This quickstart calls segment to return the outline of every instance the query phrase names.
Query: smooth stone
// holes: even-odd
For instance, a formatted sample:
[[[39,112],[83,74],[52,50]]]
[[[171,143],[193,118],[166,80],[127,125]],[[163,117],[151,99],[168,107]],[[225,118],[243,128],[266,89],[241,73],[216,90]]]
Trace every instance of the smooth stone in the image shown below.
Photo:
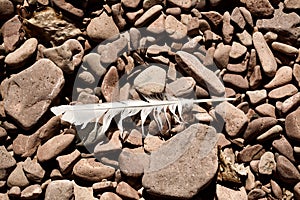
[[[229,45],[224,45],[223,43],[219,43],[214,53],[214,57],[213,55],[214,61],[219,68],[222,69],[226,68],[229,62],[229,54],[231,50],[231,46]]]
[[[271,45],[273,49],[289,56],[296,56],[298,53],[298,49],[290,45],[278,42],[272,42],[272,44]]]
[[[23,190],[22,189],[21,196],[20,194],[21,199],[38,199],[42,193],[42,190],[40,185],[36,184],[32,185],[31,185],[27,187]]]
[[[94,183],[92,186],[94,192],[102,192],[112,190],[116,188],[117,184],[117,182],[107,181],[109,180],[102,180],[104,181]]]
[[[194,124],[179,134],[175,135],[165,143],[156,151],[151,153],[150,158],[150,166],[146,170],[142,180],[143,187],[149,194],[184,199],[190,199],[211,182],[217,171],[218,165],[215,145],[218,139],[214,128],[201,124]],[[177,149],[177,152],[172,150]]]
[[[282,133],[283,129],[280,125],[275,125],[275,126],[271,128],[259,136],[258,136],[256,140],[259,142],[263,142],[269,140],[270,140],[277,137]]]
[[[93,41],[97,42],[101,42],[108,39],[116,38],[119,34],[119,30],[114,21],[113,18],[107,15],[106,12],[102,12],[102,13],[99,17],[93,18],[89,24],[86,29],[87,34]]]
[[[95,83],[95,77],[92,75],[93,74],[87,71],[84,71],[78,74],[78,80],[80,80],[83,84],[92,85]]]
[[[225,83],[239,90],[245,90],[249,88],[249,84],[247,78],[242,76],[238,74],[233,74],[227,73],[223,76],[223,80],[224,82]]]
[[[276,169],[276,165],[275,158],[273,153],[268,151],[269,152],[266,152],[261,156],[258,167],[259,169],[259,173],[265,175],[271,175]]]
[[[16,155],[21,155],[21,157],[25,157],[33,155],[36,151],[38,147],[41,143],[41,139],[40,139],[38,134],[34,133],[36,134],[29,135],[29,136],[21,134],[17,134],[19,135],[14,139],[12,147],[13,147],[13,150]]]
[[[1,94],[4,100],[4,106],[6,113],[14,119],[23,128],[28,130],[37,123],[37,122],[44,114],[48,109],[50,105],[60,92],[65,82],[64,78],[63,73],[53,62],[47,59],[40,59],[34,64],[30,67],[9,78],[2,81],[1,86],[2,87]],[[32,77],[29,80],[28,77]]]
[[[276,118],[275,109],[276,108],[272,105],[268,103],[263,103],[265,104],[258,105],[255,109],[256,112],[260,115],[264,117],[271,117]]]
[[[300,64],[295,63],[293,69],[293,75],[296,80],[298,83],[298,87],[300,87]],[[299,54],[300,56],[300,52],[299,50]]]
[[[257,66],[254,66],[252,74],[250,76],[249,80],[249,84],[250,88],[255,89],[261,84],[262,80],[261,67],[259,65],[255,65]]]
[[[100,200],[122,200],[122,198],[115,194],[111,192],[105,192],[101,195]]]
[[[167,0],[168,2],[169,3],[175,7],[175,6],[179,7],[184,10],[189,10],[192,6],[192,2],[193,4],[192,0]]]
[[[185,25],[179,21],[173,16],[172,15],[168,15],[166,18],[165,23],[165,29],[166,31],[169,35],[169,37],[175,40],[179,40],[185,38],[187,35],[188,30],[186,25]]]
[[[300,182],[296,184],[293,189],[294,189],[294,195],[295,199],[299,199],[300,197]]]
[[[266,196],[266,192],[265,191],[261,189],[256,188],[252,190],[248,193],[248,200],[254,200],[261,199]]]
[[[287,136],[293,140],[298,141],[300,141],[300,110],[298,107],[298,109],[294,111],[287,115],[285,122],[285,128]]]
[[[151,95],[163,92],[165,87],[166,81],[166,72],[163,68],[153,65],[152,65],[143,70],[134,80],[133,84],[136,90],[146,95]]]
[[[83,61],[82,66],[87,68],[87,71],[98,76],[99,80],[106,72],[106,68],[103,67],[100,61],[101,56],[99,54],[95,53],[89,53],[83,57]]]
[[[138,7],[139,3],[140,5],[141,0],[121,0],[122,6],[123,4],[126,8],[130,8],[133,9],[137,7]]]
[[[20,198],[21,194],[21,188],[17,186],[12,186],[14,187],[11,187],[9,191],[7,193],[10,198]]]
[[[300,174],[297,168],[284,156],[279,155],[276,160],[277,165],[276,166],[276,173],[278,176],[279,180],[287,184],[295,184],[300,181]]]
[[[223,24],[222,29],[223,39],[225,44],[229,44],[231,43],[234,31],[234,27],[231,25],[230,20],[230,14],[227,10],[223,15]]]
[[[142,27],[148,23],[148,21],[154,18],[154,20],[156,16],[161,13],[161,12],[163,8],[161,5],[155,5],[153,6],[144,12],[141,17],[140,17],[135,21],[134,26],[137,27]]]
[[[102,94],[108,103],[109,102],[110,102],[118,100],[119,92],[119,77],[118,72],[116,67],[112,66],[105,75],[102,82],[101,89]]]
[[[253,157],[258,154],[262,149],[263,151],[263,146],[259,144],[256,144],[251,146],[252,145],[247,146],[243,149],[237,154],[237,161],[240,162],[246,163],[252,161]]]
[[[127,143],[134,146],[142,146],[143,144],[143,136],[141,132],[135,129],[133,129],[130,133],[126,140],[126,144]]]
[[[276,198],[281,199],[282,199],[283,195],[282,189],[281,188],[278,184],[278,183],[273,180],[270,180],[271,188],[272,192]]]
[[[7,185],[10,187],[17,186],[21,188],[28,186],[30,184],[29,181],[26,176],[23,170],[23,162],[19,162],[16,167],[10,174],[8,177],[7,181]]]
[[[247,8],[243,7],[239,7],[240,10],[246,22],[252,27],[254,27],[253,21],[251,13]]]
[[[144,140],[144,150],[147,152],[152,152],[158,150],[160,146],[165,142],[157,136],[154,136],[150,134],[148,134]]]
[[[68,180],[54,180],[49,183],[46,189],[45,196],[45,200],[69,200],[73,198],[74,198],[74,189],[73,182]]]
[[[166,93],[170,94],[170,95],[178,97],[190,94],[192,93],[194,88],[195,88],[196,83],[194,79],[191,77],[182,77],[166,85]]]
[[[297,108],[300,104],[300,92],[299,92],[295,94],[282,102],[281,108],[281,112],[285,114],[294,109],[295,108]]]
[[[13,16],[14,12],[14,6],[12,2],[8,0],[1,0],[0,3],[0,14],[1,12],[0,16],[1,22],[2,20],[4,21],[8,19],[12,16]]]
[[[144,0],[143,3],[143,7],[146,11],[147,10],[157,4],[165,4],[165,0]]]
[[[291,96],[297,93],[298,91],[297,87],[296,87],[292,84],[288,84],[283,86],[282,86],[272,90],[269,92],[268,97],[274,99],[279,99]]]
[[[284,5],[286,9],[296,10],[298,9],[299,11],[300,7],[300,2],[296,0],[285,0],[284,3]]]
[[[160,34],[164,32],[165,30],[165,23],[166,25],[165,20],[166,20],[164,15],[162,13],[158,18],[151,23],[147,28],[147,32],[148,31],[155,34]]]
[[[139,191],[137,191],[127,183],[123,181],[119,183],[118,184],[116,189],[116,193],[121,197],[125,199],[138,200],[140,199],[138,192]]]
[[[76,7],[64,0],[52,0],[51,3],[52,3],[62,11],[64,15],[65,15],[76,20],[82,19],[84,16],[84,12],[83,10]]]
[[[223,186],[219,184],[218,183],[216,187],[216,191],[217,199],[220,200],[229,200],[227,199],[234,200],[248,200],[246,191],[244,187],[239,188],[236,190],[232,189],[228,187]]]
[[[95,200],[99,199],[94,197],[93,188],[91,187],[86,187],[80,186],[75,183],[75,181],[73,181],[74,189],[74,197],[75,199],[86,200]]]
[[[285,85],[291,82],[292,80],[292,76],[293,70],[292,68],[287,66],[283,66],[278,69],[274,77],[269,83],[264,86],[266,89],[270,89],[277,88],[277,87]]]
[[[292,145],[290,143],[284,136],[281,136],[280,138],[273,141],[272,143],[272,147],[278,151],[279,153],[283,155],[290,160],[290,161],[295,162],[294,154]]]
[[[239,8],[237,7],[236,6],[232,12],[231,16],[231,20],[242,30],[245,28],[246,22]]]
[[[253,35],[253,43],[256,50],[261,63],[262,67],[264,71],[267,76],[272,77],[276,74],[277,66],[277,64],[273,54],[265,40],[263,34],[260,32],[255,32]]]
[[[246,93],[249,98],[249,99],[252,105],[253,104],[258,104],[266,100],[267,96],[267,91],[264,89],[260,90],[250,91],[248,91]]]

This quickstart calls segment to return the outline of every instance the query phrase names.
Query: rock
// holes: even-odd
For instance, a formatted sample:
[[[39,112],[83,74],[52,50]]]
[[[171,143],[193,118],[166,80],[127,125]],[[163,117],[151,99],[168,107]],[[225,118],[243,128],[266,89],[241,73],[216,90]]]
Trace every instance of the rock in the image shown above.
[[[237,161],[240,162],[250,162],[256,154],[257,155],[263,148],[263,146],[259,144],[257,144],[250,146],[250,145],[245,147],[245,148],[238,153],[237,157]]]
[[[10,171],[16,164],[16,160],[14,158],[7,150],[4,146],[0,146],[0,178],[1,180],[5,178],[7,178],[6,177]]]
[[[14,153],[17,155],[21,155],[23,157],[31,156],[32,155],[36,152],[37,148],[41,143],[41,139],[39,138],[39,134],[35,133],[36,134],[29,135],[29,136],[21,134],[18,134],[18,135],[13,142],[13,145],[12,145]]]
[[[217,171],[218,165],[215,145],[218,139],[217,140],[215,129],[206,125],[200,124],[195,124],[186,129],[182,132],[174,136],[165,143],[156,151],[150,155],[150,166],[145,172],[142,181],[145,190],[150,194],[168,197],[186,199],[192,198],[195,195],[209,183],[215,175]],[[174,149],[178,149],[178,151],[174,151]]]
[[[160,14],[163,8],[161,5],[155,5],[153,6],[147,10],[144,14],[135,21],[134,26],[137,27],[142,27],[146,25],[149,21],[149,20],[157,18],[155,17]]]
[[[35,184],[33,185],[31,185],[25,188],[21,193],[21,199],[38,199],[42,192],[42,190],[40,186],[41,185]]]
[[[23,168],[23,169],[25,173],[27,178],[32,181],[37,182],[41,182],[44,177],[45,173],[45,171],[37,161],[38,160],[31,160],[30,157],[26,157],[28,158],[24,161]]]
[[[116,192],[119,196],[125,199],[138,200],[140,199],[138,192],[127,183],[123,181],[121,182],[117,185]]]
[[[249,10],[248,10],[244,7],[239,7],[239,9],[241,12],[244,18],[248,24],[252,27],[254,26],[252,16]]]
[[[102,194],[100,198],[100,200],[122,200],[122,198],[121,198],[117,195],[111,192],[106,192]]]
[[[294,195],[295,199],[299,199],[300,197],[300,182],[298,183],[294,186]]]
[[[101,90],[102,94],[108,103],[109,102],[110,102],[118,100],[119,92],[119,76],[116,67],[112,66],[105,75],[103,81],[102,80]]]
[[[76,67],[81,63],[83,56],[84,52],[83,48],[79,42],[80,41],[78,41],[74,39],[69,39],[60,46],[47,49],[43,50],[43,55],[51,60],[59,67],[65,72],[69,74],[73,73]]]
[[[292,80],[292,76],[293,70],[292,68],[287,66],[283,66],[278,69],[274,77],[269,83],[264,86],[265,88],[270,89],[277,88],[277,87],[285,85],[291,82]]]
[[[172,96],[181,97],[187,95],[192,94],[196,84],[195,80],[191,77],[182,77],[166,85],[166,93],[170,94]]]
[[[219,184],[217,184],[216,189],[216,193],[218,200],[229,200],[227,199],[234,200],[247,200],[247,195],[246,191],[244,187],[239,188],[236,190],[223,186]]]
[[[87,85],[91,85],[95,84],[95,80],[96,82],[95,78],[92,73],[91,73],[87,71],[82,71],[84,72],[80,72],[78,75],[78,80],[82,82],[83,84]]]
[[[165,4],[165,1],[163,0],[144,0],[143,3],[143,7],[146,11],[147,10],[153,6],[157,4]]]
[[[143,175],[144,173],[145,167],[146,169],[149,165],[149,155],[148,155],[145,153],[144,153],[143,149],[138,148],[136,149],[130,149],[126,148],[124,149],[123,149],[119,157],[119,165],[121,172],[125,175],[129,177],[139,177]]]
[[[280,138],[273,141],[272,143],[272,147],[276,150],[282,155],[283,155],[290,160],[290,161],[295,162],[293,147],[292,146],[287,139],[283,136],[280,137]]]
[[[259,173],[265,175],[271,175],[276,169],[276,164],[274,156],[275,155],[271,152],[265,152],[261,157],[259,163],[258,168],[259,166]]]
[[[13,52],[9,54],[6,56],[4,61],[10,68],[14,69],[23,67],[29,59],[31,57],[32,57],[35,52],[37,48],[38,43],[37,39],[33,38],[29,38],[31,39],[26,40],[20,47]]]
[[[89,158],[87,159],[83,158],[74,165],[73,171],[74,175],[83,180],[93,182],[101,181],[104,179],[108,179],[114,176],[115,170],[115,169],[109,166],[107,166],[99,162],[96,162],[94,158]]]
[[[247,48],[239,43],[237,42],[233,42],[230,53],[229,54],[230,58],[234,59],[238,59],[245,55],[247,51]]]
[[[145,69],[140,73],[138,75],[134,80],[134,85],[135,89],[142,93],[146,95],[151,95],[159,93],[161,93],[164,91],[166,79],[166,72],[163,68],[153,65],[151,66],[150,66]]]
[[[122,3],[117,3],[111,6],[111,8],[112,16],[113,14],[113,19],[115,23],[119,29],[120,30],[124,30],[124,29],[126,25],[126,21],[123,16],[124,16],[124,10],[121,4]]]
[[[298,170],[286,157],[279,155],[276,160],[277,163],[276,168],[276,173],[278,176],[279,180],[287,184],[296,184],[300,179],[300,174]]]
[[[109,156],[109,157],[113,156],[115,160],[116,159],[117,159],[122,149],[122,143],[120,139],[120,131],[115,131],[112,135],[110,140],[107,143],[103,144],[97,144],[94,149],[94,153],[97,159],[98,157],[99,161],[101,157],[105,155],[105,156]]]
[[[294,47],[293,46],[278,42],[272,42],[272,45],[271,45],[273,49],[289,56],[296,56],[298,53],[298,49]]]
[[[130,8],[133,9],[137,8],[140,3],[140,0],[121,0],[122,6],[123,4],[126,8]]]
[[[19,123],[24,129],[30,129],[43,115],[48,109],[54,98],[55,99],[61,90],[64,84],[64,77],[62,72],[54,63],[47,59],[41,59],[34,64],[30,67],[22,71],[8,79],[2,81],[1,86],[2,88],[1,93],[4,100],[4,106],[6,113]],[[26,78],[28,77],[33,77],[30,79]]]
[[[179,21],[173,16],[172,15],[168,15],[166,18],[165,23],[165,29],[171,39],[178,40],[185,38],[187,35],[188,30],[186,25],[183,24]]]
[[[143,136],[141,132],[135,129],[133,129],[128,136],[126,140],[126,144],[127,143],[134,146],[142,146],[143,144]]]
[[[264,132],[275,125],[276,125],[277,121],[276,118],[268,117],[262,117],[257,119],[256,119],[250,122],[244,134],[243,138],[247,141],[251,141]]]
[[[100,79],[106,72],[106,68],[103,67],[100,61],[101,56],[99,54],[95,53],[89,53],[83,57],[83,61],[82,66],[87,68],[87,71],[95,75]]]
[[[21,190],[20,187],[16,186],[12,186],[14,187],[11,187],[7,194],[8,194],[10,198],[20,198],[21,194]]]
[[[258,104],[266,100],[267,96],[267,92],[264,88],[263,90],[247,91],[246,93],[249,98],[250,102],[255,105],[256,104]]]
[[[0,198],[3,200],[10,200],[10,199],[7,193],[0,193]]]
[[[293,68],[293,75],[296,80],[298,83],[298,87],[300,87],[300,65],[299,64],[295,64]],[[300,56],[300,53],[299,54]]]
[[[66,174],[70,172],[77,161],[78,161],[80,157],[80,153],[77,149],[71,153],[66,155],[58,156],[56,159],[58,163],[60,170],[62,174]]]
[[[0,3],[0,14],[1,12],[0,16],[1,22],[2,20],[4,21],[10,18],[14,13],[14,6],[12,2],[8,0],[1,0]]]
[[[281,187],[273,180],[270,180],[270,181],[272,192],[276,198],[281,199],[282,199],[283,195]]]
[[[270,3],[269,0],[247,0],[246,2],[245,0],[246,6],[246,7],[250,12],[254,16],[262,18],[269,17],[274,13],[274,9]]]
[[[292,84],[288,84],[277,88],[270,91],[268,95],[269,97],[270,98],[275,99],[279,99],[291,96],[297,93],[298,91],[297,87],[296,87]]]
[[[236,34],[242,44],[248,47],[252,45],[252,37],[245,29],[242,33],[238,33]]]
[[[256,50],[261,63],[262,67],[264,71],[267,76],[272,77],[276,74],[277,66],[277,64],[273,54],[265,40],[263,34],[260,32],[255,32],[253,35],[253,43]]]
[[[295,10],[300,9],[300,2],[296,0],[285,0],[284,3],[285,8],[288,9],[294,10],[295,8]]]
[[[25,187],[29,185],[29,182],[23,170],[23,164],[22,162],[18,162],[16,167],[11,173],[8,177],[7,181],[7,185],[10,187],[15,186],[21,187]]]
[[[245,28],[246,22],[239,8],[237,7],[236,6],[232,12],[231,16],[231,20],[242,30]]]
[[[300,104],[300,92],[299,92],[295,94],[284,101],[281,106],[281,112],[285,114],[292,110],[292,109],[297,108]]]
[[[14,51],[20,41],[21,35],[20,33],[21,31],[22,24],[17,15],[5,22],[1,28],[2,35],[5,49],[6,52],[9,52]],[[1,8],[2,10],[2,7]]]
[[[300,109],[297,109],[297,110],[291,113],[286,117],[285,126],[286,133],[289,138],[296,141],[300,141]]]
[[[66,180],[55,180],[50,182],[46,189],[45,196],[45,200],[69,200],[75,197],[73,193],[74,189],[72,181]]]
[[[249,84],[247,78],[243,78],[242,76],[238,74],[233,74],[227,73],[223,76],[223,80],[225,84],[227,84],[232,87],[239,90],[245,90],[249,88]]]
[[[275,126],[271,128],[259,136],[258,136],[256,140],[261,143],[263,142],[277,137],[282,133],[283,129],[280,125],[275,125]]]
[[[219,13],[215,11],[209,11],[207,12],[201,12],[201,15],[210,22],[211,22],[212,26],[213,25],[216,29],[220,23],[221,25],[222,19],[223,21],[223,16]]]
[[[223,43],[219,43],[214,53],[214,61],[218,67],[222,69],[227,67],[227,66],[229,62],[229,54],[231,50],[231,46],[229,45],[224,45]]]
[[[83,10],[78,8],[74,6],[70,3],[69,3],[64,0],[60,1],[61,0],[52,0],[51,2],[62,11],[65,16],[68,16],[77,20],[79,20],[83,18],[84,16],[84,12]]]
[[[47,142],[38,148],[37,153],[37,157],[39,161],[39,162],[43,162],[48,161],[56,157],[67,148],[68,148],[70,144],[71,144],[75,137],[75,135],[71,134],[61,134],[56,136],[55,136],[47,141]]]
[[[165,30],[165,17],[162,13],[158,18],[151,23],[146,29],[148,31],[155,34],[160,34],[164,32]]]
[[[97,42],[101,42],[105,40],[114,38],[118,37],[119,33],[119,30],[114,21],[111,17],[106,14],[106,12],[102,12],[102,13],[99,17],[93,18],[87,27],[86,32],[87,30],[87,34],[93,41]]]
[[[150,152],[155,151],[165,142],[158,137],[159,136],[153,136],[149,134],[148,134],[144,140],[144,149],[146,152]]]
[[[94,192],[100,192],[112,190],[116,188],[117,186],[117,182],[107,181],[108,180],[104,180],[100,182],[98,182],[93,184],[92,187]]]
[[[4,128],[0,127],[0,142],[4,142],[6,140],[7,136],[7,132]]]
[[[248,193],[248,200],[255,200],[260,199],[266,196],[266,192],[265,191],[261,189],[256,188],[252,190]]]
[[[187,72],[189,76],[193,77],[196,82],[200,85],[208,88],[210,95],[220,95],[224,94],[225,90],[224,86],[218,77],[210,70],[203,65],[196,57],[191,54],[181,51],[177,51],[176,54],[175,58],[178,65],[181,69]]]
[[[229,44],[231,43],[234,31],[234,27],[231,25],[230,20],[230,15],[228,11],[226,11],[223,16],[223,24],[222,29],[223,39],[225,44]]]
[[[96,198],[94,198],[93,193],[93,188],[91,187],[82,187],[78,185],[73,181],[74,187],[74,195],[75,199],[86,200],[96,200]]]
[[[248,121],[247,117],[246,116],[243,111],[242,111],[231,104],[227,102],[223,102],[219,104],[218,104],[215,109],[216,113],[222,117],[225,123],[225,129],[227,134],[231,137],[238,137],[239,134],[246,128]]]
[[[272,18],[268,19],[258,19],[256,23],[257,28],[262,31],[266,32],[270,31],[278,34],[279,41],[293,46],[295,45],[299,45],[300,43],[298,40],[300,33],[296,25],[300,23],[300,16],[294,12],[291,12],[287,13],[283,12],[283,5],[281,2],[279,5],[279,9],[276,9]]]
[[[192,4],[192,0],[167,0],[168,2],[169,3],[175,7],[177,6],[178,7],[184,10],[189,10],[191,8]]]

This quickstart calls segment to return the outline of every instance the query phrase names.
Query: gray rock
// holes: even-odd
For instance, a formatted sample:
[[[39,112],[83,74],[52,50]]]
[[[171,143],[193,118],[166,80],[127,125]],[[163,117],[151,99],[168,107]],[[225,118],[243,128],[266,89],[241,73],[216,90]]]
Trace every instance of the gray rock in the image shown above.
[[[145,190],[150,194],[181,199],[190,199],[211,182],[217,171],[218,165],[215,145],[218,139],[214,128],[200,124],[196,124],[191,126],[179,134],[176,135],[165,143],[156,151],[151,153],[150,160],[150,166],[145,172],[142,181]]]
[[[74,190],[73,184],[71,181],[67,180],[57,180],[50,182],[46,189],[45,196],[45,200],[69,200],[75,197],[73,192]]]

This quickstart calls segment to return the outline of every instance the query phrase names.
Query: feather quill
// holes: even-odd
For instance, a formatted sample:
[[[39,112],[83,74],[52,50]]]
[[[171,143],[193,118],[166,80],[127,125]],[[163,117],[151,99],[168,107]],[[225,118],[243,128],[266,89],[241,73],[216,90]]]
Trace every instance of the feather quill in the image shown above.
[[[141,122],[143,134],[144,136],[144,130],[143,126],[148,115],[153,112],[154,119],[157,123],[161,131],[162,128],[162,122],[160,116],[162,112],[166,115],[167,109],[169,109],[171,113],[174,117],[177,122],[182,122],[182,108],[187,105],[191,105],[195,103],[213,102],[230,101],[235,100],[235,98],[226,98],[204,99],[193,99],[173,98],[169,100],[162,100],[152,99],[146,98],[147,101],[139,100],[131,100],[115,102],[110,102],[95,104],[85,104],[67,105],[63,105],[51,108],[51,111],[56,115],[62,115],[62,120],[63,120],[75,125],[82,125],[81,129],[83,129],[86,125],[94,120],[98,121],[103,116],[103,125],[99,131],[97,131],[95,138],[104,134],[107,130],[113,118],[120,114],[120,118],[117,124],[122,135],[123,129],[122,121],[127,117],[133,116],[140,112]],[[178,112],[178,116],[176,113],[176,108]]]

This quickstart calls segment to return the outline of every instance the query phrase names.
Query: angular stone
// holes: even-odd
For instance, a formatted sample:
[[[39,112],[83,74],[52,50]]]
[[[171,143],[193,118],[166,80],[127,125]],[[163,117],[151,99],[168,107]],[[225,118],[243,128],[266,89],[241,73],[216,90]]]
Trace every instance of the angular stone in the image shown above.
[[[37,182],[41,182],[44,177],[45,173],[45,171],[37,161],[38,160],[31,160],[30,157],[26,157],[28,158],[24,161],[23,168],[24,171],[29,180]]]
[[[297,110],[291,113],[286,117],[285,124],[285,128],[287,136],[291,139],[296,141],[300,141],[300,108],[297,109]]]
[[[280,138],[273,141],[272,143],[272,147],[278,151],[281,155],[283,155],[290,160],[290,161],[295,162],[293,147],[292,146],[287,139],[283,136],[280,137]]]
[[[244,18],[248,24],[252,27],[254,26],[252,16],[249,10],[248,10],[244,7],[239,7],[240,10]]]
[[[20,162],[18,164],[17,162],[17,167],[12,171],[7,180],[7,184],[9,187],[16,186],[21,187],[25,187],[29,185],[29,182],[23,170],[23,164],[24,163]]]
[[[248,121],[247,117],[246,116],[243,111],[242,111],[231,104],[227,102],[223,102],[219,104],[218,104],[215,109],[216,113],[222,117],[225,122],[225,129],[227,134],[232,137],[236,137],[246,128]]]
[[[260,103],[265,100],[266,100],[267,96],[267,91],[263,89],[263,90],[247,91],[246,93],[249,98],[249,99],[252,104],[256,104]]]
[[[247,78],[243,78],[242,76],[238,74],[234,74],[226,73],[223,77],[223,79],[224,83],[225,83],[234,88],[240,90],[245,90],[249,88],[249,84]]]
[[[1,28],[2,35],[5,48],[6,51],[9,52],[13,51],[17,46],[19,42],[20,41],[22,24],[18,17],[18,15],[17,15],[5,22]]]
[[[113,18],[114,21],[116,25],[120,31],[124,29],[126,25],[126,21],[124,17],[124,15],[125,13],[121,3],[117,3],[111,6],[111,10]]]
[[[150,152],[155,151],[165,142],[158,137],[159,136],[153,136],[149,134],[148,134],[144,140],[144,149],[146,152]]]
[[[127,143],[134,146],[142,146],[143,144],[143,136],[141,132],[135,129],[133,129],[130,133],[126,140],[126,144]]]
[[[20,198],[21,194],[21,190],[20,187],[16,186],[12,186],[14,187],[11,187],[7,194],[8,194],[10,198]]]
[[[37,184],[33,184],[35,185],[31,185],[25,188],[21,193],[21,199],[38,199],[42,192],[41,186]]]
[[[220,25],[223,19],[223,16],[219,13],[215,11],[209,11],[207,12],[201,12],[201,15],[209,21],[215,28],[218,27],[219,23]]]
[[[285,114],[294,109],[295,108],[297,108],[300,104],[300,92],[299,92],[295,94],[284,101],[281,106],[281,112]]]
[[[245,3],[246,3],[246,7],[254,16],[263,18],[271,16],[274,13],[274,9],[270,3],[269,0],[246,0]]]
[[[140,5],[140,0],[121,0],[122,5],[123,5],[128,8],[134,8],[138,7],[139,3]]]
[[[272,77],[276,74],[277,66],[277,64],[273,54],[265,40],[263,34],[260,32],[255,32],[253,35],[253,43],[256,50],[261,63],[262,67],[264,71],[267,76]]]
[[[276,160],[277,164],[276,170],[276,174],[278,175],[279,180],[287,184],[295,184],[300,181],[300,174],[298,170],[286,157],[279,155]]]
[[[187,72],[189,76],[193,77],[196,82],[200,85],[204,87],[208,88],[210,95],[220,95],[224,94],[225,90],[224,86],[218,77],[212,71],[207,68],[193,55],[182,51],[177,51],[176,54],[175,58],[177,62],[179,67]]]
[[[237,157],[237,161],[240,162],[250,162],[256,154],[257,155],[263,148],[263,146],[259,144],[254,144],[256,145],[250,146],[250,145],[245,147],[243,150],[238,153]]]
[[[174,136],[165,143],[156,151],[151,153],[150,160],[150,166],[145,172],[142,181],[145,190],[150,194],[176,198],[187,199],[191,198],[195,195],[209,183],[211,182],[217,171],[218,166],[215,146],[217,139],[215,129],[206,125],[199,124],[191,125],[191,126],[184,131]],[[177,152],[173,150],[177,148]]]
[[[283,66],[278,69],[273,79],[267,84],[264,87],[268,89],[272,89],[289,83],[292,81],[292,76],[293,70],[292,68],[287,66]]]
[[[165,30],[165,17],[162,13],[160,16],[147,27],[147,31],[148,31],[155,34],[160,34],[164,32]]]
[[[71,134],[61,134],[54,137],[49,140],[44,144],[38,148],[37,153],[37,157],[40,162],[43,162],[48,161],[54,158],[55,158],[62,152],[71,144],[75,137],[75,135]]]
[[[90,54],[86,54],[83,58],[83,62],[82,65],[87,68],[87,71],[98,76],[99,80],[106,72],[106,68],[105,68],[101,65],[100,58],[101,56],[99,54],[95,53],[88,53]]]
[[[58,156],[56,159],[58,163],[60,170],[63,173],[61,174],[66,174],[70,172],[75,164],[78,160],[80,157],[80,153],[77,149],[71,153],[66,155]]]
[[[247,48],[241,44],[237,42],[233,42],[230,53],[229,54],[230,57],[234,59],[238,59],[245,55],[247,51]]]
[[[246,24],[246,22],[239,8],[237,7],[236,6],[232,12],[231,16],[231,20],[237,25],[238,25],[239,28],[243,30]]]
[[[141,27],[145,25],[146,25],[146,22],[147,24],[149,20],[154,19],[156,19],[154,18],[162,12],[160,11],[164,8],[160,5],[155,5],[153,6],[147,10],[144,14],[135,21],[134,26],[137,27]]]
[[[162,93],[165,87],[166,79],[166,72],[163,68],[153,65],[152,65],[141,72],[134,80],[134,87],[140,92],[146,95],[151,95],[159,93]]]
[[[247,200],[247,195],[246,191],[244,187],[242,187],[236,190],[232,189],[228,187],[223,186],[219,184],[217,184],[216,191],[217,199],[220,200]]]
[[[299,199],[300,197],[300,182],[298,183],[294,186],[294,195],[295,199]]]
[[[78,177],[83,180],[88,181],[94,182],[101,181],[104,179],[108,179],[114,176],[115,170],[115,169],[109,166],[107,166],[99,162],[96,162],[94,158],[89,158],[87,159],[83,158],[74,165],[73,171],[74,175]]]
[[[117,185],[116,192],[119,196],[125,199],[138,200],[140,199],[138,192],[127,183],[123,181],[121,182]]]
[[[2,88],[1,93],[4,100],[4,106],[6,113],[14,119],[25,129],[30,129],[43,115],[48,109],[54,98],[55,99],[61,90],[64,84],[64,77],[62,71],[51,61],[47,59],[41,59],[34,64],[30,67],[24,70],[8,79],[2,81],[1,86]],[[32,77],[29,80],[28,77]]]
[[[73,180],[74,188],[74,195],[75,199],[86,200],[97,200],[97,198],[94,198],[93,193],[93,188],[91,187],[84,187],[77,185]]]
[[[234,27],[231,25],[230,20],[230,15],[228,11],[226,11],[223,16],[223,22],[222,31],[224,42],[224,43],[229,44],[232,40],[233,35],[234,31]]]
[[[106,192],[102,194],[100,198],[100,200],[122,200],[122,198],[121,198],[117,195],[111,192]]]
[[[293,75],[294,77],[298,83],[298,87],[300,87],[300,65],[296,63],[293,68]],[[300,53],[299,54],[300,56]]]
[[[14,158],[7,150],[4,146],[0,146],[0,178],[1,180],[5,178],[8,174],[8,173],[11,169],[12,168],[16,165],[16,160]]]
[[[119,30],[114,21],[111,17],[106,14],[106,12],[102,12],[102,13],[99,17],[93,18],[87,27],[86,32],[87,30],[87,34],[93,41],[97,42],[101,42],[108,39],[116,38],[119,34]]]
[[[168,15],[166,18],[165,23],[165,29],[166,31],[169,35],[169,37],[175,40],[179,40],[185,38],[187,35],[187,26],[183,24],[179,21],[173,16],[172,15]]]
[[[219,68],[221,69],[226,68],[229,62],[229,54],[231,50],[231,46],[229,45],[224,45],[223,43],[219,43],[214,53],[214,61]]]
[[[275,125],[275,126],[271,128],[259,136],[257,137],[257,141],[261,143],[265,141],[270,140],[277,137],[282,133],[283,129],[280,125]]]
[[[236,34],[242,44],[248,47],[252,45],[252,37],[245,29],[242,33],[238,33]]]
[[[55,180],[50,182],[46,189],[45,196],[45,200],[69,200],[75,197],[73,193],[74,189],[72,181],[66,180]]]
[[[268,95],[269,97],[270,98],[275,99],[279,99],[291,96],[297,93],[298,91],[297,87],[296,87],[292,84],[288,84],[277,88],[270,91]]]
[[[254,200],[261,199],[266,196],[266,192],[265,191],[261,189],[256,188],[252,190],[248,193],[248,200]]]
[[[285,0],[284,3],[284,5],[286,9],[296,10],[298,9],[299,11],[300,7],[300,2],[296,0]]]

